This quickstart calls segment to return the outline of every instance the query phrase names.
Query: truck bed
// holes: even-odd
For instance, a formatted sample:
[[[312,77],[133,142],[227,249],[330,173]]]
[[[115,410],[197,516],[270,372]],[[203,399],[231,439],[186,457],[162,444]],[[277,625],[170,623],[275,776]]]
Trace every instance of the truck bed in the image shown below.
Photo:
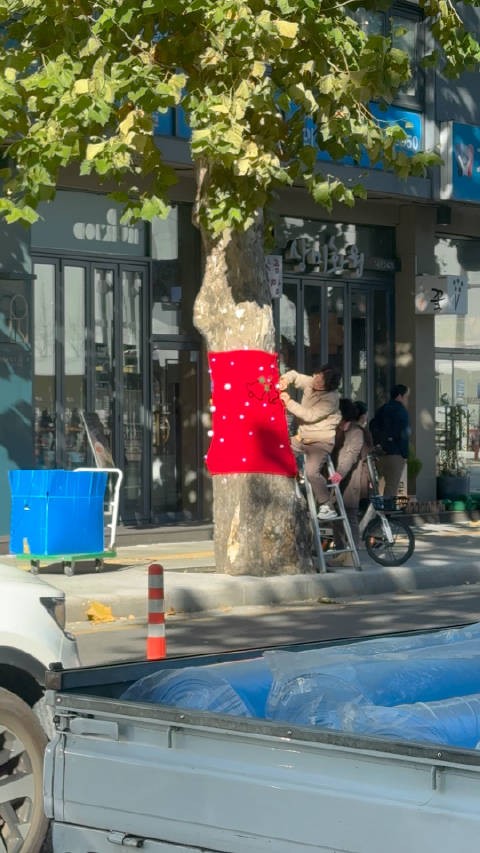
[[[143,847],[160,853],[212,851],[227,853],[293,853],[310,850],[353,853],[468,853],[478,847],[480,752],[351,734],[251,717],[244,718],[119,699],[131,683],[157,670],[224,662],[257,660],[265,649],[170,659],[160,662],[136,662],[48,674],[49,697],[57,716],[57,735],[47,750],[44,784],[46,813],[53,821],[54,853],[111,853],[112,845]],[[333,647],[336,643],[282,647],[288,651]]]

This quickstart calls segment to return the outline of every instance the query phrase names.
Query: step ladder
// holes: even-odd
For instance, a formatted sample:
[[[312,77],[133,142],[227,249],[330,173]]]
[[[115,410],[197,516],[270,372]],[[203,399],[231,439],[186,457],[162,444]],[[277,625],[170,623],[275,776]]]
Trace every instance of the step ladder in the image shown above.
[[[343,535],[347,542],[347,546],[341,549],[332,549],[328,551],[328,558],[343,553],[351,553],[353,566],[356,570],[361,571],[361,565],[357,549],[354,542],[349,521],[346,512],[340,485],[327,481],[328,488],[335,497],[335,503],[337,510],[337,517],[331,521],[343,526]],[[305,474],[305,465],[303,468],[304,482],[308,508],[310,515],[314,540],[315,549],[317,556],[317,572],[322,573],[327,572],[325,553],[322,546],[322,535],[332,531],[332,522],[320,522],[317,516],[317,506],[311,485]],[[328,477],[335,473],[335,468],[329,454],[326,461]]]

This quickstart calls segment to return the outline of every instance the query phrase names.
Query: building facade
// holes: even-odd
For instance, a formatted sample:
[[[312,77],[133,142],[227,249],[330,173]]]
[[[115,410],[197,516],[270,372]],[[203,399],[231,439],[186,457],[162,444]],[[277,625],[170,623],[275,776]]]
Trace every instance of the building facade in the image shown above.
[[[194,188],[188,146],[188,127],[180,110],[157,117],[157,139],[167,159],[178,168],[179,182],[173,189],[169,219],[148,225],[121,226],[119,209],[92,181],[65,174],[54,202],[40,208],[41,219],[28,231],[16,226],[0,226],[0,484],[8,497],[7,473],[12,468],[74,468],[91,463],[81,412],[97,413],[117,464],[125,474],[120,518],[124,524],[137,526],[208,521],[211,517],[210,483],[203,462],[207,442],[209,387],[202,342],[193,325],[193,303],[201,281],[202,260],[199,236],[191,221]],[[423,51],[424,31],[418,4],[398,3],[388,13],[366,12],[360,20],[365,29],[392,33],[411,54],[414,70],[412,80],[388,111],[376,113],[379,121],[404,123],[407,153],[438,146],[445,162],[423,178],[401,180],[366,161],[330,163],[319,150],[319,165],[349,181],[365,183],[370,195],[352,210],[338,207],[328,215],[299,186],[283,191],[275,203],[275,257],[281,260],[282,286],[273,303],[280,366],[308,371],[314,354],[338,365],[343,375],[343,393],[366,401],[372,415],[394,382],[405,382],[411,389],[412,441],[424,467],[410,488],[421,501],[436,498],[438,432],[445,400],[468,408],[468,439],[463,451],[468,465],[476,465],[475,441],[480,435],[480,159],[480,75],[468,73],[453,85],[434,72],[422,73],[418,61]],[[468,295],[457,304],[445,298],[447,281],[459,279]],[[0,508],[0,536],[9,534],[9,499]],[[305,126],[306,137],[315,141],[315,127]],[[473,29],[479,12],[471,10]]]

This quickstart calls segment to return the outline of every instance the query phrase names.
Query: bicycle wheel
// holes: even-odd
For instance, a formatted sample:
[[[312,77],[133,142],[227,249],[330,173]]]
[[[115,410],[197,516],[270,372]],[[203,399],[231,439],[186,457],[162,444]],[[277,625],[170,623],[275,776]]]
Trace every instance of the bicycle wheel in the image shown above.
[[[364,532],[364,539],[367,552],[374,561],[384,566],[398,566],[406,562],[411,556],[415,547],[415,536],[405,521],[390,516],[385,519],[390,527],[393,542],[389,542],[384,532],[381,519],[377,517],[371,520]]]

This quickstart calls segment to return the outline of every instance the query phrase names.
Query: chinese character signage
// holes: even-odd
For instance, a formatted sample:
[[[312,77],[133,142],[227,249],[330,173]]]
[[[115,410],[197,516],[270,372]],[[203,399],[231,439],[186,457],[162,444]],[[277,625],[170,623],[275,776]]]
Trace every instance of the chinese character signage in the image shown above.
[[[298,237],[291,240],[284,252],[284,260],[289,271],[299,273],[313,272],[326,275],[342,275],[346,274],[356,278],[362,277],[364,269],[364,253],[359,251],[356,245],[352,244],[345,245],[343,249],[338,248],[335,236],[331,236],[322,243],[320,238]]]
[[[281,297],[283,291],[282,268],[282,255],[267,255],[265,259],[266,274],[272,299]]]
[[[466,275],[447,275],[441,276],[421,275],[416,277],[415,314],[466,315],[468,310],[468,281]]]
[[[455,199],[476,202],[480,202],[480,127],[453,122],[449,122],[442,125],[440,138],[441,146],[441,154],[443,162],[441,170],[441,199]]]

